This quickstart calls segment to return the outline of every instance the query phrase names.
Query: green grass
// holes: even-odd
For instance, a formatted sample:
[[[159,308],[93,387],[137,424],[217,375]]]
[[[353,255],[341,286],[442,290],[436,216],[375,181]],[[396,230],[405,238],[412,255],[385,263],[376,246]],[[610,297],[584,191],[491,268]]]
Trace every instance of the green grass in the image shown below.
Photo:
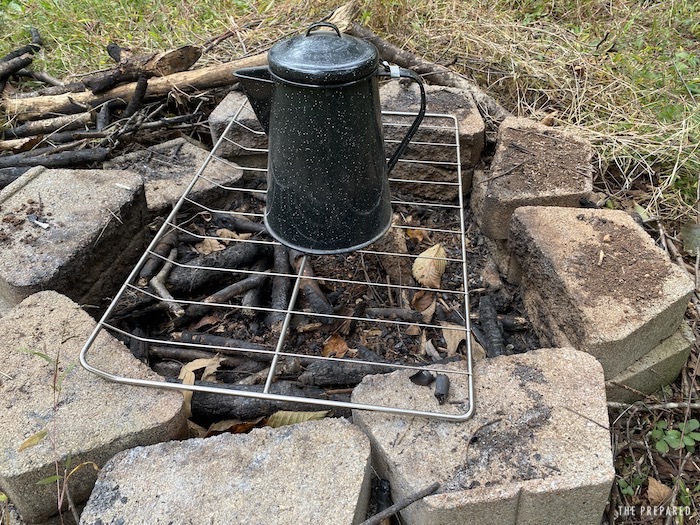
[[[672,230],[696,219],[697,179],[700,172],[700,109],[700,3],[695,0],[561,0],[360,0],[360,20],[388,40],[430,60],[448,65],[483,87],[517,115],[538,119],[554,114],[557,124],[584,134],[596,145],[602,177],[598,184],[611,197],[607,206],[622,208],[641,205],[649,216],[659,216]],[[26,42],[30,25],[39,28],[46,45],[34,65],[60,77],[106,68],[111,64],[104,49],[110,41],[142,50],[162,50],[185,44],[203,44],[210,38],[231,29],[236,33],[202,60],[225,60],[256,51],[332,11],[339,3],[305,0],[201,0],[185,3],[175,0],[0,0],[0,18],[6,51]]]

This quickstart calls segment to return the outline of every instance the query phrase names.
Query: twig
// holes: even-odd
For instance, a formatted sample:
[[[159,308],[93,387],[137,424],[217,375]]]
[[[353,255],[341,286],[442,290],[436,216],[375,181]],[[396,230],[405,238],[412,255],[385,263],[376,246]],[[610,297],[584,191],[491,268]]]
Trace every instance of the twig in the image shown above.
[[[156,294],[167,302],[168,308],[177,318],[184,316],[184,308],[179,303],[174,302],[174,298],[166,288],[165,283],[173,266],[173,262],[177,256],[178,252],[177,248],[172,248],[166,262],[156,276],[150,280],[149,285]]]
[[[689,409],[690,410],[700,410],[700,403],[678,402],[672,402],[648,405],[640,402],[631,404],[616,402],[607,402],[608,408],[617,409],[625,409],[634,408],[651,412],[657,410]]]
[[[436,482],[431,485],[405,498],[361,523],[360,525],[378,525],[385,519],[392,516],[412,504],[436,492],[440,487],[440,483]]]

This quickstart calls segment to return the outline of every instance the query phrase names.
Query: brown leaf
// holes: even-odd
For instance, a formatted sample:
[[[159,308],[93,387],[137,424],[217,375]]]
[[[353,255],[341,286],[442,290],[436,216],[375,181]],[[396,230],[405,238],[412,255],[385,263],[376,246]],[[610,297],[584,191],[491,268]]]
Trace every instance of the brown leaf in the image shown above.
[[[432,288],[440,288],[442,275],[445,272],[446,264],[445,258],[447,254],[440,244],[436,244],[423,252],[418,256],[414,262],[412,269],[412,273],[417,282]]]
[[[225,250],[225,246],[215,239],[207,238],[202,241],[202,242],[195,244],[195,248],[199,253],[203,255],[207,255],[217,251]]]
[[[323,357],[334,357],[341,358],[351,351],[346,342],[339,334],[332,334],[324,343],[322,353]]]
[[[224,433],[245,433],[256,427],[264,419],[264,415],[255,419],[248,421],[243,421],[235,419],[224,420],[211,424],[207,430],[205,437],[213,436]]]
[[[200,369],[205,368],[211,363],[212,360],[217,358],[202,358],[200,359],[196,359],[182,366],[178,377],[181,381],[183,385],[194,385],[195,381],[195,376],[194,372]],[[191,401],[193,393],[194,392],[185,390],[183,394],[186,418],[191,417]]]
[[[415,336],[420,335],[421,333],[421,328],[417,325],[411,325],[406,328],[405,333],[406,335]]]
[[[647,497],[651,506],[655,506],[662,505],[668,502],[672,494],[672,489],[668,487],[659,481],[652,477],[648,477]]]
[[[433,314],[435,313],[437,301],[436,300],[436,294],[433,292],[428,292],[420,289],[413,297],[411,304],[414,309],[422,314],[424,322],[429,323],[432,319]]]
[[[425,237],[424,230],[420,229],[407,229],[406,232],[406,236],[410,239],[412,239],[418,242],[422,242],[423,241]]]
[[[456,355],[458,347],[462,341],[466,339],[466,329],[462,326],[446,322],[439,322],[443,327],[442,334],[446,344],[447,357],[451,357]]]
[[[246,240],[252,237],[252,233],[238,233],[225,228],[221,228],[216,230],[216,236],[226,239],[241,240]]]
[[[194,331],[197,331],[203,327],[206,326],[214,325],[220,322],[220,320],[217,316],[213,315],[204,315],[198,322],[193,325],[190,329]]]

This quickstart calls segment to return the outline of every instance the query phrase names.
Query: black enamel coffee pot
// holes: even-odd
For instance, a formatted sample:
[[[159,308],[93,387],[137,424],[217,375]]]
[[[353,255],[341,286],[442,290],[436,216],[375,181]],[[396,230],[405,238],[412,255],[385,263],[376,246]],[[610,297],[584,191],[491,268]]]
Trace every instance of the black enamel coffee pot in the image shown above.
[[[235,73],[269,139],[268,182],[265,223],[270,234],[283,244],[306,253],[331,254],[357,250],[379,239],[389,228],[392,219],[388,175],[419,126],[425,112],[425,91],[420,77],[410,70],[379,63],[377,49],[369,42],[343,34],[333,24],[322,22],[311,25],[305,33],[279,42],[268,53],[268,66],[240,69]],[[388,161],[384,146],[378,85],[378,77],[410,78],[419,84],[421,93],[421,110],[396,150]]]

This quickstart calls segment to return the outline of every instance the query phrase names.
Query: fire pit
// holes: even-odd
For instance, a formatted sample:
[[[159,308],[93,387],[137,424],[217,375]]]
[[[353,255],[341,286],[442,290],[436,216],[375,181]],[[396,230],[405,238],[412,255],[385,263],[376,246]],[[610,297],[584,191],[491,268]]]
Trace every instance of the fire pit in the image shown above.
[[[390,178],[393,222],[385,237],[364,249],[341,255],[307,255],[284,247],[267,234],[262,220],[266,193],[265,148],[254,147],[265,133],[247,126],[246,106],[242,106],[120,289],[81,352],[81,363],[89,370],[109,380],[127,384],[217,394],[309,407],[325,406],[340,410],[353,408],[456,420],[467,420],[474,412],[465,233],[457,121],[451,115],[427,114],[419,131]],[[135,354],[162,358],[161,372],[171,360],[218,359],[201,380],[157,382],[128,377],[90,365],[90,350],[102,329],[122,340]],[[435,410],[418,412],[407,405],[361,405],[351,401],[349,394],[364,376],[409,368],[412,380],[435,390]],[[242,176],[235,186],[222,186],[202,175],[211,161],[229,162],[220,153],[231,146],[251,154],[239,160]],[[385,112],[383,122],[388,149],[395,147],[395,138],[416,118],[413,113]],[[455,407],[448,402],[450,377],[468,376],[468,396]],[[192,197],[201,184],[218,184],[223,199],[205,203]],[[442,189],[458,196],[458,202],[421,199],[419,195],[440,193]],[[422,180],[420,174],[438,166],[451,180]],[[429,185],[430,193],[419,191]]]

